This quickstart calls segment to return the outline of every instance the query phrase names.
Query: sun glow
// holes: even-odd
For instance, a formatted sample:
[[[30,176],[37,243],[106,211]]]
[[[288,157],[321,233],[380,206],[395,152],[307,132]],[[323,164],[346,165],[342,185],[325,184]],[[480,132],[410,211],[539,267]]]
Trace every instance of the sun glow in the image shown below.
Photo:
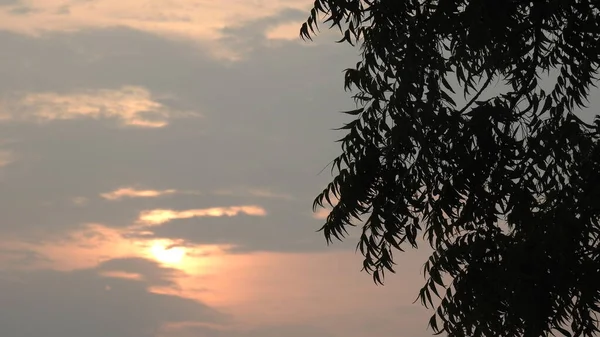
[[[171,246],[168,244],[159,241],[154,243],[150,248],[151,253],[154,258],[159,261],[165,264],[180,264],[186,256],[186,250],[184,247],[176,246]]]

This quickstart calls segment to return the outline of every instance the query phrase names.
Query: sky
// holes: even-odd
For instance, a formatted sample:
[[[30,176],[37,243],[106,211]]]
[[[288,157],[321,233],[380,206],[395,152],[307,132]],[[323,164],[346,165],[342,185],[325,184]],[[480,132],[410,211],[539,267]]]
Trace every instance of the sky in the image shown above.
[[[297,35],[312,1],[299,0],[0,0],[0,228],[0,336],[9,337],[431,337],[426,324],[431,313],[414,302],[423,282],[422,269],[428,250],[410,251],[396,255],[397,273],[387,277],[385,286],[376,286],[369,275],[360,271],[362,257],[355,252],[356,232],[344,243],[327,245],[319,229],[327,212],[312,213],[312,200],[332,178],[324,168],[339,152],[340,133],[332,130],[346,121],[340,111],[355,107],[343,87],[343,69],[355,65],[359,53],[350,47],[334,43],[338,34],[324,30],[313,42],[303,42]]]
[[[298,36],[300,24],[307,16],[311,0],[0,0],[0,226],[0,335],[4,337],[344,337],[431,336],[426,326],[429,313],[414,301],[423,279],[421,269],[427,252],[410,251],[397,257],[398,270],[383,287],[374,285],[370,276],[360,271],[362,258],[354,252],[356,233],[345,243],[328,246],[318,229],[326,212],[312,213],[312,200],[332,178],[324,168],[338,153],[340,133],[332,130],[346,120],[337,112],[355,107],[343,87],[343,69],[356,63],[359,53],[350,47],[336,44],[337,33],[324,31],[314,42],[303,42]]]

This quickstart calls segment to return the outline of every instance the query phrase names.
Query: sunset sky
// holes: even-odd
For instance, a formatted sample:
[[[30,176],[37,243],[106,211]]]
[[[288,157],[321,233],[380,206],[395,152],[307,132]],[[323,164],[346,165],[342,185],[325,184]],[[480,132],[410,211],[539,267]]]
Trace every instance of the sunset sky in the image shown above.
[[[345,121],[339,112],[355,107],[343,87],[342,70],[355,64],[359,53],[350,47],[336,44],[337,32],[324,32],[312,43],[300,41],[298,31],[312,0],[0,0],[0,271],[0,337],[413,337],[432,336],[426,329],[429,312],[413,302],[424,277],[420,273],[428,251],[411,251],[397,255],[398,273],[389,276],[384,287],[374,285],[369,275],[360,272],[362,259],[354,250],[356,234],[346,243],[328,246],[318,230],[325,212],[312,213],[312,201],[330,179],[329,170],[319,172],[338,154],[340,133],[331,130]]]

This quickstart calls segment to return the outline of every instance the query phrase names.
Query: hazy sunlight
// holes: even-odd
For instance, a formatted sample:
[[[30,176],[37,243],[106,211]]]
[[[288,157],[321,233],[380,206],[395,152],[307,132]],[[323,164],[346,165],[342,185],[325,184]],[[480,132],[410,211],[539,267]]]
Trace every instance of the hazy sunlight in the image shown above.
[[[180,264],[186,255],[186,248],[178,246],[173,246],[161,240],[153,243],[150,249],[153,257],[160,262],[170,265],[175,264]]]

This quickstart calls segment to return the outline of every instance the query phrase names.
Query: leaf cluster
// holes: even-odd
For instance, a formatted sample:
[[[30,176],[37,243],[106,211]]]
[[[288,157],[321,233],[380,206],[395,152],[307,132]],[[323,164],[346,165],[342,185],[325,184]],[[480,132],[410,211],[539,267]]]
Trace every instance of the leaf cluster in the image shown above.
[[[434,250],[424,267],[427,280],[418,297],[424,305],[437,307],[429,323],[435,332],[456,336],[518,336],[535,337],[558,333],[568,336],[591,336],[599,331],[597,315],[600,309],[600,117],[592,125],[580,119],[574,112],[585,107],[590,89],[596,83],[600,61],[600,2],[596,0],[315,0],[310,16],[301,29],[301,37],[311,39],[321,21],[340,30],[343,42],[361,47],[361,60],[352,68],[345,70],[345,89],[353,89],[357,109],[345,112],[355,119],[341,128],[347,133],[340,141],[342,152],[332,163],[333,180],[314,201],[314,207],[333,206],[321,230],[329,242],[346,237],[348,227],[361,223],[362,231],[357,248],[364,254],[364,269],[372,274],[376,283],[382,283],[386,271],[394,272],[393,252],[417,246],[422,236]],[[480,96],[495,80],[506,84],[508,91],[483,100]],[[546,92],[540,87],[543,75],[555,74],[555,86]],[[460,107],[452,97],[462,93],[467,103]],[[454,76],[459,85],[450,85]]]

